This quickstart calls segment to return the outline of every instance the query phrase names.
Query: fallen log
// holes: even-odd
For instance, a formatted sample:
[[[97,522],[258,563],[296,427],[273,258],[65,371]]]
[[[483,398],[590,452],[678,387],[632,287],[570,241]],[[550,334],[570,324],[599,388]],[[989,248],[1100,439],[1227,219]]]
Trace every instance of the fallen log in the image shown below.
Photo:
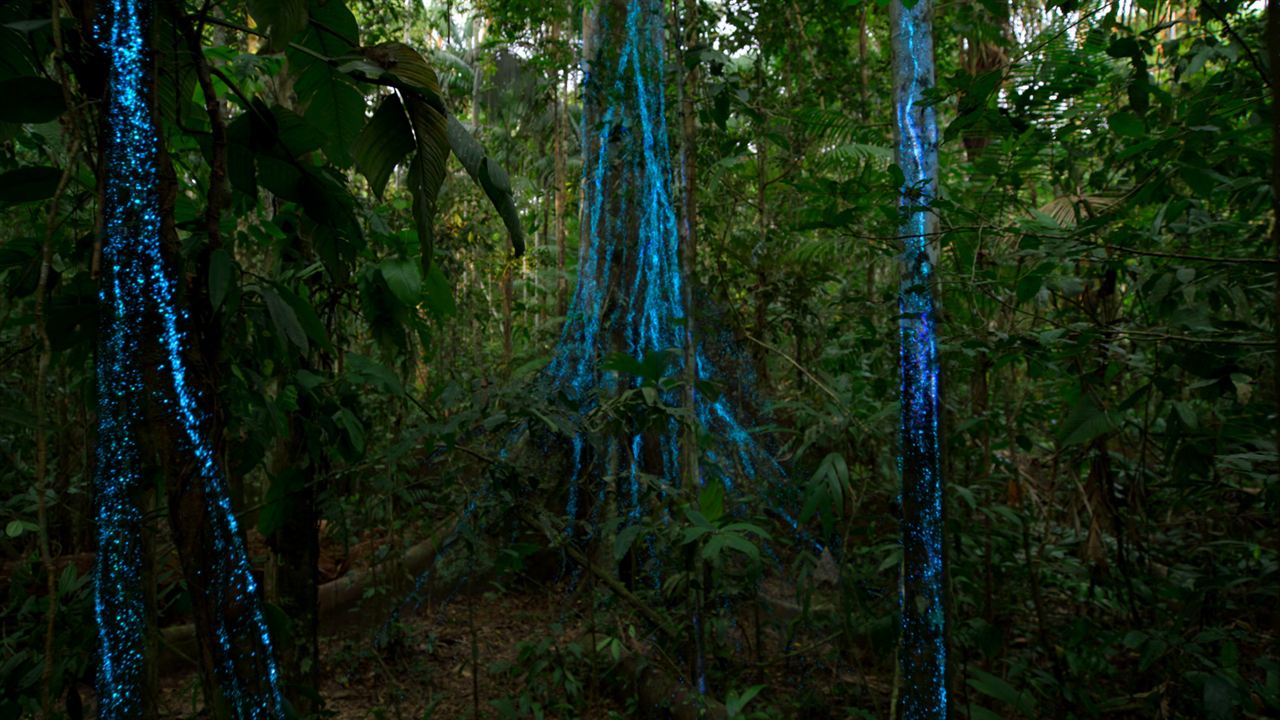
[[[439,530],[425,540],[410,547],[401,555],[368,568],[350,571],[342,576],[319,587],[317,601],[320,627],[322,632],[340,629],[344,630],[369,624],[365,622],[351,623],[350,612],[358,606],[366,590],[377,581],[385,579],[398,587],[404,587],[406,582],[426,571],[432,564],[445,544],[458,527],[460,516],[454,515],[445,521]],[[161,649],[160,667],[166,667],[181,660],[192,664],[197,652],[195,625],[189,624],[165,627],[160,631]],[[385,615],[362,608],[360,620],[383,617]]]

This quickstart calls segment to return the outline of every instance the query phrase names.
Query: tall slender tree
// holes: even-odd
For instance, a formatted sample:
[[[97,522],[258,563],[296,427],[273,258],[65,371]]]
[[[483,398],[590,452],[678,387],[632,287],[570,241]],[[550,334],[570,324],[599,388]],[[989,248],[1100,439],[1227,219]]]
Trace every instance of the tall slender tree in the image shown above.
[[[938,137],[934,110],[925,95],[934,85],[932,2],[920,0],[911,5],[895,0],[891,6],[896,144],[896,158],[904,178],[900,196],[902,253],[899,295],[900,363],[900,440],[902,569],[901,574],[901,631],[899,653],[901,684],[896,715],[903,720],[934,719],[947,717],[945,608],[944,603],[943,502],[939,438],[939,366],[936,336],[937,308],[935,297],[937,217],[931,208],[938,191],[937,145]]]

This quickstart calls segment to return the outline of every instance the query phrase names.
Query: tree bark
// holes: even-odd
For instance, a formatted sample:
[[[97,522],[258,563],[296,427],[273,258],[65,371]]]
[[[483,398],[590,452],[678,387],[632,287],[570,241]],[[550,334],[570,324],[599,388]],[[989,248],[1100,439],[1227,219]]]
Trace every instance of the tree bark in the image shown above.
[[[695,328],[693,288],[696,276],[697,220],[697,133],[694,100],[698,86],[698,62],[690,63],[687,54],[698,44],[698,0],[683,0],[685,9],[682,66],[685,70],[680,89],[681,125],[680,159],[683,179],[682,198],[682,217],[678,227],[681,250],[682,301],[686,309],[684,347],[685,376],[684,403],[691,419],[696,416],[697,349]],[[688,488],[698,487],[698,462],[695,423],[689,422],[685,428],[683,444],[684,482]]]
[[[971,23],[977,29],[966,37],[967,48],[962,54],[962,62],[972,81],[988,73],[998,71],[1007,61],[1002,42],[1010,36],[1011,30],[1007,2],[1005,15],[988,19],[989,13],[981,2],[970,2],[971,12],[985,21]],[[992,140],[983,128],[965,130],[961,135],[967,158],[971,162],[978,160]],[[961,95],[960,104],[964,109],[968,95],[967,91]],[[989,35],[993,32],[998,32],[1000,41],[993,40]],[[970,112],[977,112],[979,108],[970,108]]]
[[[290,632],[277,643],[277,656],[284,688],[299,715],[307,715],[317,709],[313,700],[319,690],[318,607],[319,516],[316,504],[317,480],[323,475],[323,452],[309,453],[303,418],[312,416],[308,394],[299,395],[299,409],[288,425],[288,432],[277,452],[271,483],[282,483],[284,494],[277,502],[284,503],[280,527],[267,538],[271,553],[266,581],[267,595],[287,619]]]
[[[938,251],[934,239],[939,222],[931,207],[938,188],[937,150],[938,138],[934,109],[925,102],[925,93],[934,86],[934,69],[931,0],[921,0],[908,9],[901,0],[894,0],[890,7],[893,57],[897,161],[905,177],[901,198],[903,251],[900,268],[899,309],[901,394],[900,465],[902,480],[902,508],[901,531],[903,554],[900,594],[902,612],[898,659],[902,690],[896,703],[897,716],[903,720],[942,720],[947,717],[944,525],[942,468],[939,437],[940,414],[935,289]]]
[[[1275,286],[1275,326],[1274,389],[1276,412],[1276,449],[1280,454],[1280,0],[1267,0],[1267,29],[1271,92],[1272,148],[1272,178],[1273,206],[1272,240],[1275,247],[1277,267]],[[1275,613],[1275,632],[1280,636],[1280,613]],[[1280,553],[1280,523],[1277,527],[1276,548]]]
[[[568,105],[567,101],[568,87],[568,72],[557,85],[555,104],[554,153],[554,214],[557,274],[556,293],[556,315],[563,317],[568,307],[568,282],[566,272],[566,243],[567,177]],[[560,26],[557,20],[552,27],[552,40],[558,42],[560,38]]]

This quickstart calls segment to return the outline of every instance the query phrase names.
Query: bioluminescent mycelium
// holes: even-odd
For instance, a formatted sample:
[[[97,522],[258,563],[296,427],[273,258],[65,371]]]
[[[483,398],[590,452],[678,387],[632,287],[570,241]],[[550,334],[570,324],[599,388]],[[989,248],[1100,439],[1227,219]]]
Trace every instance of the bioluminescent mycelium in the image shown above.
[[[283,717],[276,666],[253,574],[224,482],[203,432],[197,394],[187,380],[185,314],[176,307],[176,288],[160,252],[159,139],[152,111],[150,28],[152,7],[144,0],[114,0],[104,9],[95,31],[109,61],[105,116],[105,197],[102,253],[104,270],[100,286],[101,336],[97,366],[99,401],[96,494],[99,551],[96,572],[96,614],[100,639],[99,693],[101,718],[133,718],[141,713],[144,614],[141,578],[141,534],[145,531],[137,497],[142,489],[137,429],[147,393],[154,391],[168,421],[177,424],[181,452],[187,453],[203,486],[209,538],[216,561],[188,583],[214,600],[212,651],[223,698],[236,718]],[[246,652],[254,656],[265,677],[240,678],[234,668]]]
[[[934,256],[933,243],[937,222],[931,206],[937,192],[937,130],[934,110],[924,95],[934,84],[934,74],[931,2],[922,0],[909,7],[897,0],[891,11],[897,140],[896,157],[905,178],[900,201],[902,215],[902,267],[899,294],[900,322],[900,455],[903,563],[901,581],[901,636],[899,654],[903,684],[899,697],[899,716],[905,720],[945,718],[947,714],[943,534],[943,499],[939,443],[939,365],[936,335],[937,310],[933,292]]]

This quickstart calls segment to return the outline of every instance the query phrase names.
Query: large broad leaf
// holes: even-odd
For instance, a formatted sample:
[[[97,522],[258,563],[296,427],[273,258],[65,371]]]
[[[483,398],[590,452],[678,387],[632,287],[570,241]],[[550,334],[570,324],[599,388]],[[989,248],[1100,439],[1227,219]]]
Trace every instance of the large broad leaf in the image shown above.
[[[295,311],[281,296],[273,287],[263,287],[258,290],[265,302],[269,314],[278,334],[286,338],[304,354],[308,351],[308,339]]]
[[[254,151],[252,145],[252,113],[246,112],[239,115],[228,124],[227,131],[228,142],[227,151],[227,172],[232,188],[250,198],[256,199],[258,190]]]
[[[434,248],[434,217],[436,209],[436,196],[441,180],[435,180],[428,164],[423,161],[421,152],[415,154],[409,169],[409,179],[410,189],[413,200],[412,206],[419,240],[419,249],[421,256],[421,264],[424,274],[431,269]]]
[[[314,60],[300,76],[295,86],[300,101],[305,104],[304,117],[313,125],[326,133],[325,154],[334,164],[344,168],[350,166],[352,161],[349,149],[358,136],[364,119],[364,98],[347,78],[335,72],[324,63]]]
[[[306,27],[308,19],[307,4],[305,0],[248,0],[250,12],[258,25],[266,27],[269,38],[269,47],[271,51],[278,52],[286,48],[291,40]]]
[[[422,277],[417,266],[411,260],[395,259],[388,259],[380,262],[379,269],[385,282],[396,298],[410,308],[416,308],[421,296],[422,288]]]
[[[443,115],[447,111],[442,98],[437,74],[421,55],[404,43],[390,42],[362,48],[361,55],[376,66],[381,72],[376,81],[387,83],[407,92],[409,96],[423,100]],[[360,67],[356,66],[352,69],[362,71]],[[374,74],[364,70],[365,75]]]
[[[313,3],[311,9],[311,25],[297,42],[311,53],[294,48],[288,51],[287,58],[297,77],[295,89],[306,119],[327,135],[323,147],[326,157],[336,165],[345,168],[352,164],[350,151],[364,123],[364,98],[347,77],[318,57],[333,58],[349,53],[358,39],[358,28],[353,15],[342,2],[328,2],[323,4]]]
[[[435,72],[416,52],[402,43],[393,42],[361,49],[361,53],[400,90],[413,132],[416,153],[409,167],[409,180],[424,275],[430,269],[434,247],[434,219],[437,195],[445,177],[449,149],[445,108],[439,94],[439,83]]]
[[[425,304],[428,311],[438,320],[457,313],[457,307],[449,283],[438,266],[432,266],[424,277],[423,284],[425,292]]]
[[[347,71],[364,79],[391,85],[400,90],[414,135],[417,153],[410,167],[410,179],[414,210],[420,241],[424,271],[429,270],[433,245],[433,220],[436,207],[435,199],[445,176],[445,166],[450,150],[457,154],[470,176],[486,193],[507,227],[516,255],[523,254],[524,234],[508,176],[505,171],[488,157],[479,143],[446,109],[441,98],[438,78],[434,70],[418,53],[404,43],[392,42],[360,49],[363,59],[346,64]]]
[[[66,109],[61,87],[57,82],[39,77],[25,76],[0,81],[0,98],[7,98],[10,102],[0,103],[0,122],[25,123],[41,123],[50,121],[58,117]]]
[[[308,338],[317,345],[328,352],[334,352],[334,348],[327,335],[326,329],[309,301],[283,285],[276,285],[275,287],[281,297],[289,306],[293,310],[299,324]]]
[[[469,174],[482,188],[501,217],[508,231],[515,255],[522,255],[524,251],[524,233],[508,176],[501,166],[488,157],[480,144],[454,116],[449,115],[447,129],[450,146]]]
[[[1060,435],[1061,445],[1065,447],[1086,443],[1103,434],[1112,432],[1118,428],[1108,413],[1102,408],[1087,394],[1082,395],[1063,425]]]
[[[276,104],[270,108],[274,122],[274,130],[288,154],[293,157],[300,157],[322,147],[325,141],[325,135],[314,122],[306,119],[292,110]]]
[[[398,96],[393,94],[384,98],[362,132],[354,147],[355,163],[360,172],[366,177],[375,196],[380,199],[393,168],[402,162],[415,149],[415,139],[405,114],[405,110]]]
[[[212,309],[216,312],[220,307],[230,287],[233,267],[230,254],[224,248],[217,248],[210,255],[208,272],[209,298]]]

